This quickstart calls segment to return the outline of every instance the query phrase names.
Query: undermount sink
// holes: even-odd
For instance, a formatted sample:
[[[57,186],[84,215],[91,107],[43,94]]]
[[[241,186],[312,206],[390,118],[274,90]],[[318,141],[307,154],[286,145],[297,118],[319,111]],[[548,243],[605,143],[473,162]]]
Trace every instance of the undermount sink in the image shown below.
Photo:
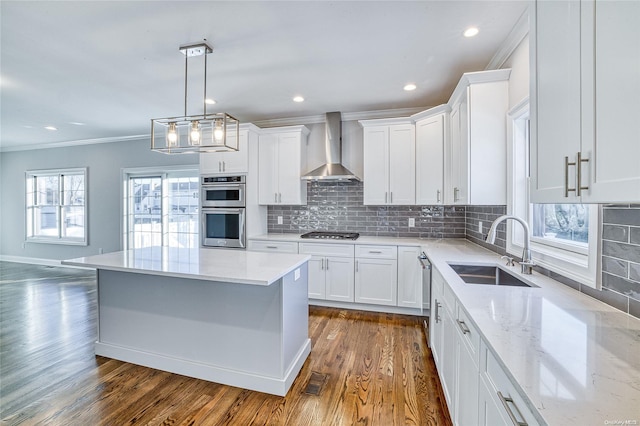
[[[483,265],[453,264],[449,265],[461,278],[466,284],[481,284],[506,286],[537,287],[522,280],[503,269],[498,266],[492,265]]]

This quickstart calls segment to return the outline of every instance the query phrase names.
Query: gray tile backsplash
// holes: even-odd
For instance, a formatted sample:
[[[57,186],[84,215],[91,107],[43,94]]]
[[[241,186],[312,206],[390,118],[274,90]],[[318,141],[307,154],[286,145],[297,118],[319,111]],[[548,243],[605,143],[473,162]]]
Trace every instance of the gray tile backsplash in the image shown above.
[[[506,214],[506,206],[363,206],[363,184],[359,182],[308,182],[308,202],[306,206],[268,206],[268,233],[300,233],[315,230],[358,232],[362,235],[425,238],[465,238],[500,254],[506,254],[506,223],[499,226],[495,245],[486,243],[484,239],[492,222],[499,216]],[[640,205],[603,205],[602,248],[602,290],[596,290],[541,267],[536,267],[537,271],[632,315],[640,318]],[[409,218],[415,219],[415,227],[408,227]],[[482,232],[478,231],[479,222],[482,222]],[[278,216],[282,217],[282,224],[278,224]]]
[[[315,230],[358,232],[362,235],[377,236],[427,238],[465,238],[466,234],[465,206],[363,206],[363,182],[320,182],[312,181],[308,183],[307,206],[268,206],[268,233],[302,233]],[[415,219],[415,227],[409,227],[409,218]],[[278,217],[282,217],[282,224],[278,224]]]
[[[630,314],[632,305],[631,301],[640,302],[640,205],[603,205],[602,259],[602,287],[606,289],[629,298]]]

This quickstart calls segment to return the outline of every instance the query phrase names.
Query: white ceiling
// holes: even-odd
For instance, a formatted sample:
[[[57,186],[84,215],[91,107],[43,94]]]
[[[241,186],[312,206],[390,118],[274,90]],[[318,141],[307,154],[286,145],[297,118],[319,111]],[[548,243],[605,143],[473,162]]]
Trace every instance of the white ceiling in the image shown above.
[[[0,102],[1,113],[0,146],[5,150],[61,142],[119,138],[150,134],[150,119],[181,115],[184,111],[184,57],[177,48],[182,44],[206,39],[215,49],[208,57],[208,95],[219,102],[207,111],[225,111],[243,122],[317,115],[330,111],[355,112],[433,106],[446,102],[463,72],[484,70],[527,7],[527,1],[248,1],[4,1],[0,2],[1,23]],[[202,58],[189,59],[189,114],[202,114]],[[462,33],[468,26],[477,26],[481,32],[474,38],[463,38]],[[419,88],[411,93],[401,90],[406,83],[415,82]],[[294,94],[306,97],[303,103],[291,102]],[[46,125],[56,126],[58,131],[45,130]]]

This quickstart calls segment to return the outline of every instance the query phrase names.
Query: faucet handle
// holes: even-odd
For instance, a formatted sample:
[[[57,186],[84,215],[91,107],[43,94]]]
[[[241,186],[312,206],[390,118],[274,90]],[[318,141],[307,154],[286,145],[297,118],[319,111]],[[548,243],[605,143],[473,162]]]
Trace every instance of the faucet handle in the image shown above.
[[[508,256],[504,255],[506,256],[501,256],[501,259],[506,259],[506,266],[515,266],[514,259],[513,257]]]

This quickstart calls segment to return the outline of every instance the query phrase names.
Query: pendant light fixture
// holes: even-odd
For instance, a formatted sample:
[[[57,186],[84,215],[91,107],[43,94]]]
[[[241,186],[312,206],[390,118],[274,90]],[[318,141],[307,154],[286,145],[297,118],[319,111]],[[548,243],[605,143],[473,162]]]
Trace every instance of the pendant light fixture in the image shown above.
[[[180,46],[179,51],[185,55],[184,108],[184,116],[151,119],[151,150],[168,154],[228,151],[237,151],[239,140],[239,121],[235,118],[226,113],[207,113],[207,55],[213,51],[212,47],[207,44],[205,38],[204,42]],[[191,57],[204,56],[204,74],[203,115],[187,115],[188,62]]]

